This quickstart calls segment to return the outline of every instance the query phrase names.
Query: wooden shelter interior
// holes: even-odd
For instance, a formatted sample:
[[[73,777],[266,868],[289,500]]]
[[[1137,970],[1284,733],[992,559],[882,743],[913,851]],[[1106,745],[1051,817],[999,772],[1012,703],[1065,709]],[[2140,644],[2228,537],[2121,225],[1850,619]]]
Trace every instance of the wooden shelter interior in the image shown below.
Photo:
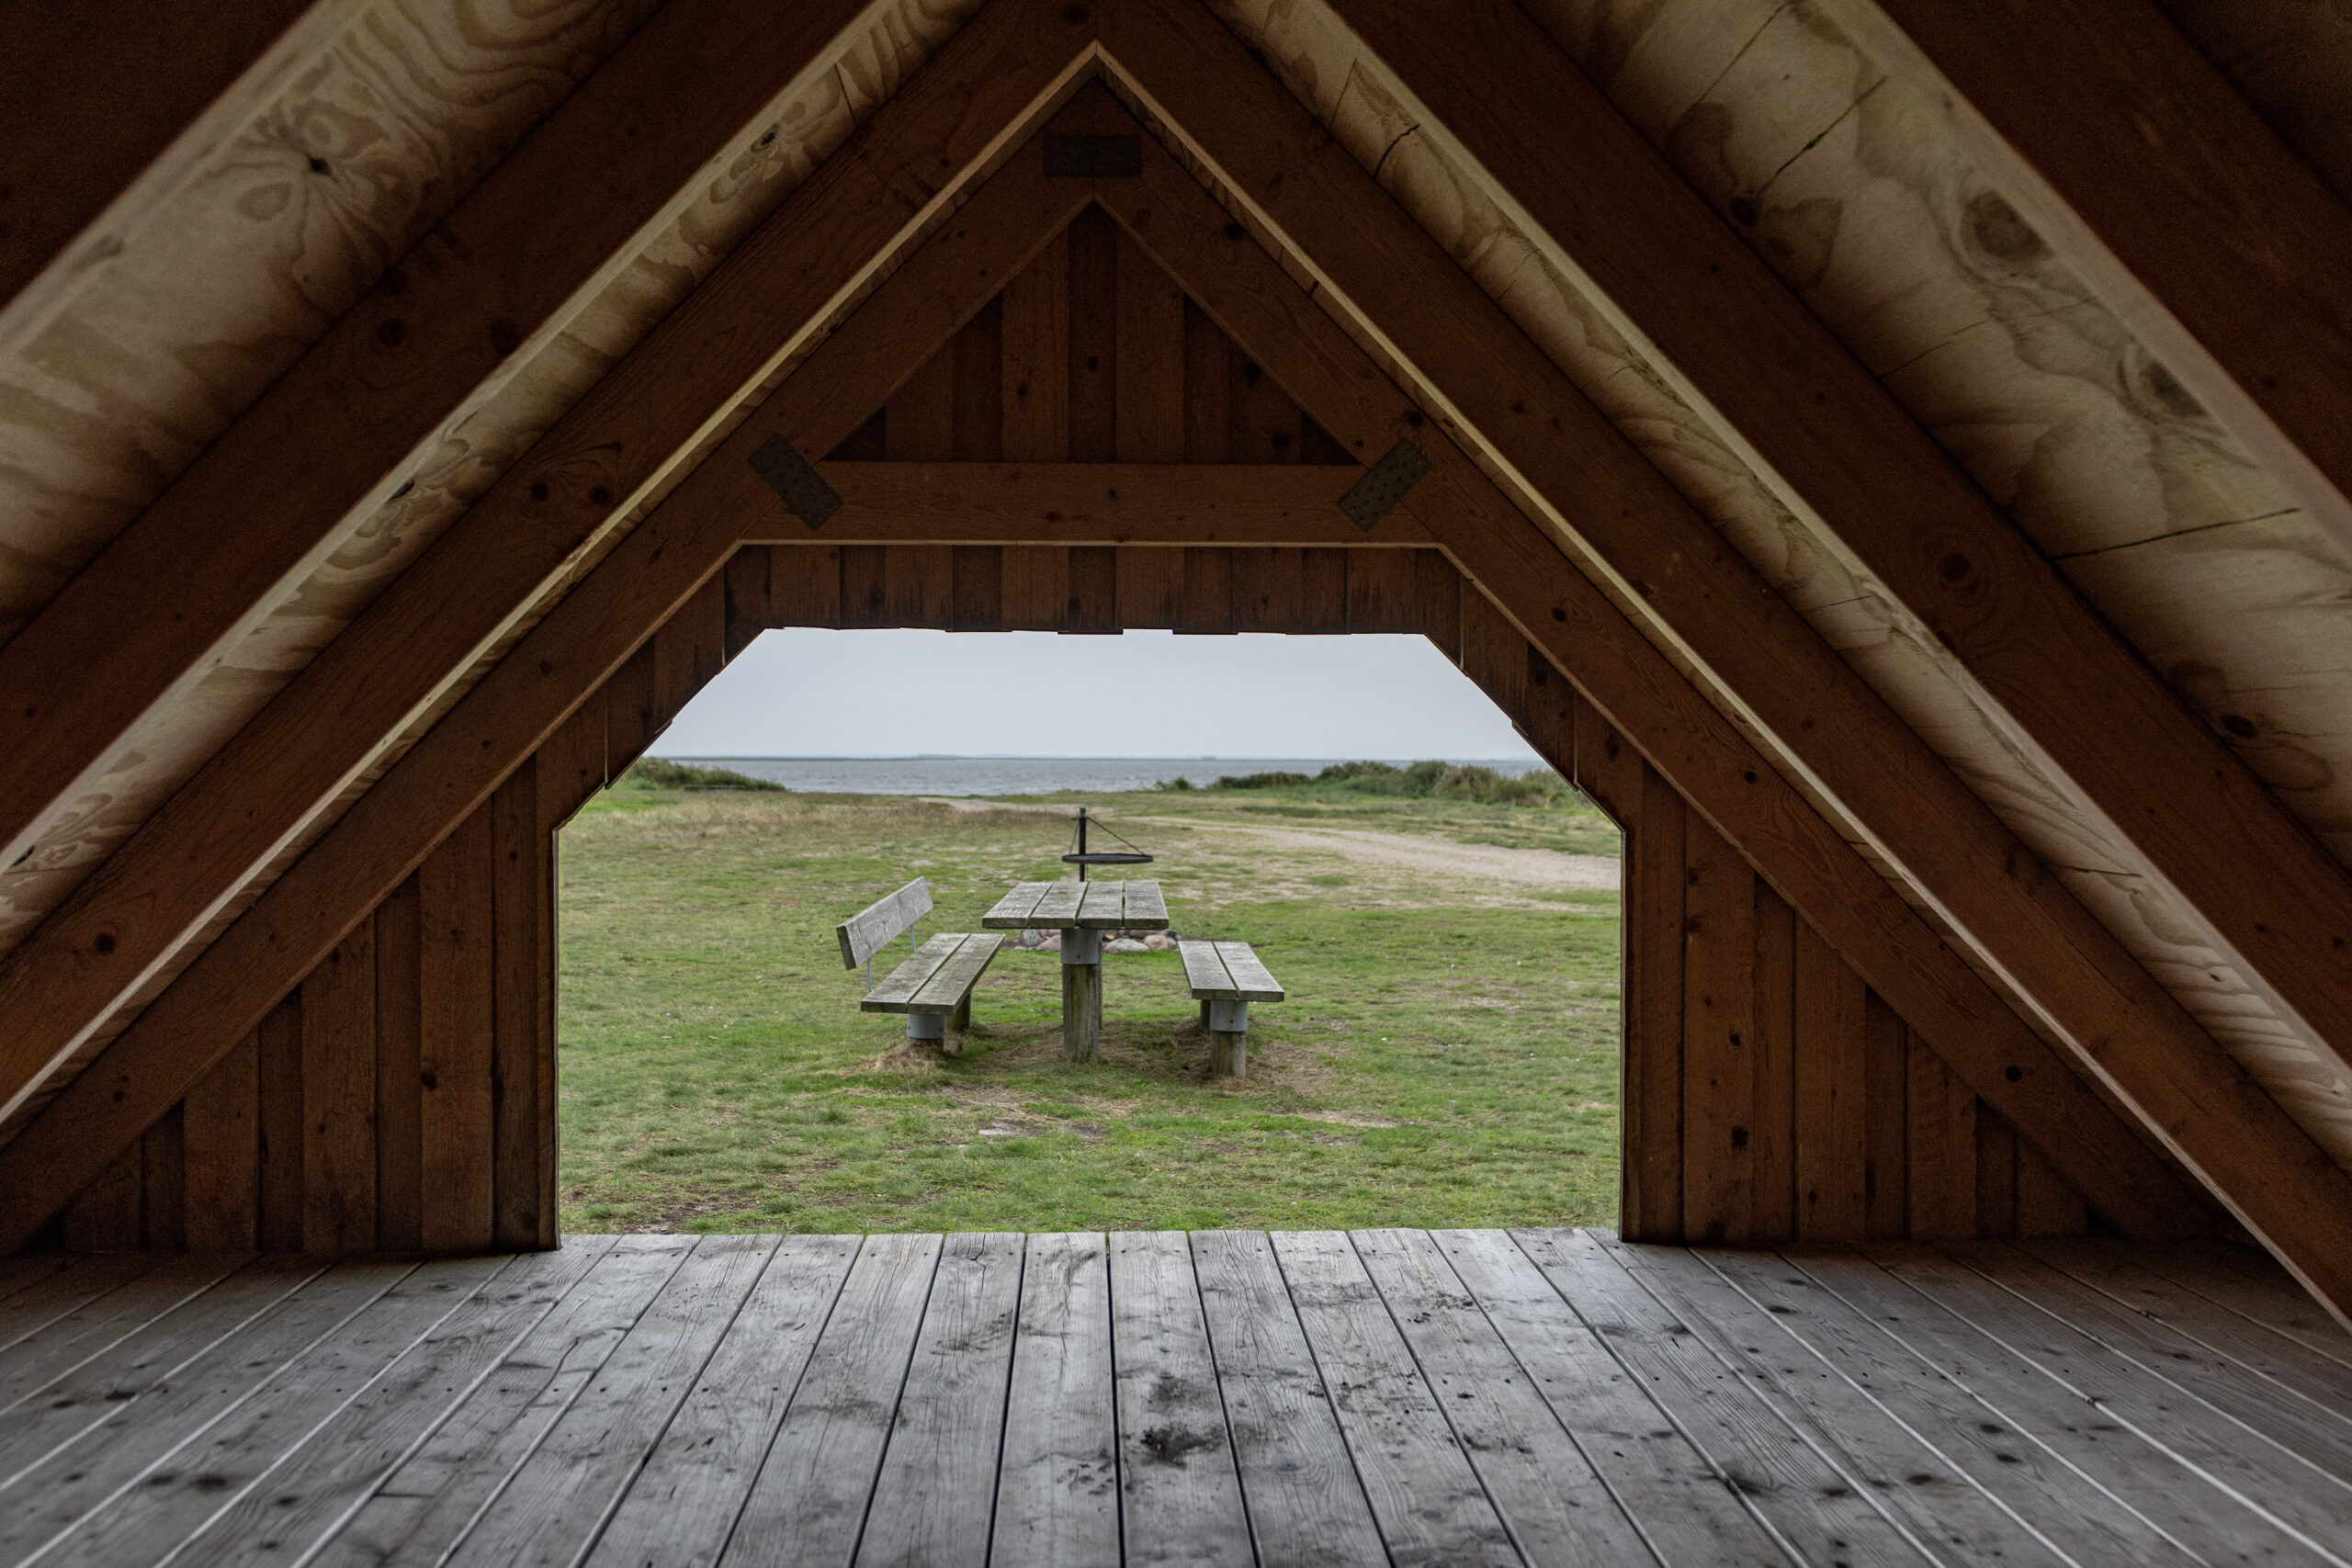
[[[639,1448],[578,1461],[560,1490],[446,1491],[369,1537],[418,1453],[368,1430],[250,1463],[252,1488],[307,1464],[312,1553],[420,1560],[1159,1561],[1155,1518],[1213,1561],[1621,1561],[1611,1541],[1667,1561],[2352,1559],[2352,12],[2329,0],[267,0],[232,8],[162,0],[106,25],[61,6],[0,11],[0,1400],[22,1404],[260,1278],[395,1304],[428,1277],[476,1305],[640,1276],[641,1383]],[[1624,831],[1623,1204],[1616,1233],[714,1241],[558,1235],[555,836],[754,637],[782,627],[1424,635]],[[862,1280],[962,1269],[1004,1320],[984,1477],[891,1494],[905,1440],[876,1438],[846,1547],[765,1492],[791,1411],[699,1418],[751,1454],[716,1542],[680,1547],[664,1432],[694,1427],[687,1391],[766,1372],[734,1314],[843,1321]],[[1123,1369],[1156,1301],[1238,1399],[1253,1290],[1340,1390],[1348,1345],[1412,1387],[1376,1416],[1318,1386],[1288,1418],[1359,1479],[1370,1536],[1262,1473],[1233,1405],[1217,1431],[1250,1523],[1222,1557],[1212,1499],[1155,1483]],[[1881,1373],[1865,1339],[1929,1301],[1981,1328],[2026,1302],[2115,1362],[2086,1399],[2211,1488],[2119,1480],[2080,1453],[2037,1329],[1996,1340],[2041,1371],[1907,1350],[2041,1446],[2028,1481],[1970,1468],[1959,1407]],[[128,1561],[248,1550],[260,1523],[164,1502],[177,1446],[41,1497],[33,1438],[0,1443],[0,1557]],[[1013,1480],[1040,1259],[1096,1317],[1109,1483]],[[1613,1472],[1556,1394],[1498,1393],[1539,1338],[1577,1377],[1622,1388],[1679,1454]],[[1750,1337],[1776,1314],[1927,1459],[1890,1459]],[[405,1394],[415,1444],[456,1425],[399,1366],[404,1339],[364,1376]],[[1561,1467],[1508,1478],[1479,1458],[1549,1420]],[[894,1309],[876,1282],[867,1308],[930,1345],[944,1282]],[[1488,1325],[1430,1344],[1416,1300]],[[1316,1314],[1339,1300],[1388,1302],[1380,1327]],[[1428,1394],[1461,1382],[1494,1429]],[[824,1365],[816,1326],[771,1352]],[[984,1491],[977,1549],[951,1527]]]

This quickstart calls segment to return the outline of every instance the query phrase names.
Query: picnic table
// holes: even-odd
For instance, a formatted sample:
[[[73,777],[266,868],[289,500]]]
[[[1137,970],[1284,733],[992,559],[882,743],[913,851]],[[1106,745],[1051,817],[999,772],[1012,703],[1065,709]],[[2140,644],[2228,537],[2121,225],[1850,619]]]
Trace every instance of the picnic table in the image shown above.
[[[1165,931],[1170,922],[1158,881],[1099,881],[1022,882],[982,917],[982,930],[1059,930],[1065,1055],[1073,1062],[1090,1060],[1099,1043],[1102,1020],[1101,965],[1102,933],[1107,931]]]

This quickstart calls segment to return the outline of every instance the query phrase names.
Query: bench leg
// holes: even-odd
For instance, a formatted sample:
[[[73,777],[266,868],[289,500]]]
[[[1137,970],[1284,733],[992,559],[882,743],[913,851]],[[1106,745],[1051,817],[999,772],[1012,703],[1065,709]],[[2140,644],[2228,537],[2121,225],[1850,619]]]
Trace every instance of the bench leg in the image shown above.
[[[949,1019],[949,1028],[959,1033],[968,1032],[971,1019],[971,996],[967,992]]]
[[[907,1035],[910,1041],[937,1045],[944,1040],[944,1015],[910,1012],[905,1015],[907,1021]]]
[[[1212,1075],[1239,1078],[1246,1076],[1248,1003],[1244,1001],[1203,1001],[1204,1021],[1209,1031],[1212,1048]]]
[[[1091,1060],[1099,1045],[1102,1010],[1100,931],[1064,929],[1060,949],[1065,1058],[1074,1063]]]

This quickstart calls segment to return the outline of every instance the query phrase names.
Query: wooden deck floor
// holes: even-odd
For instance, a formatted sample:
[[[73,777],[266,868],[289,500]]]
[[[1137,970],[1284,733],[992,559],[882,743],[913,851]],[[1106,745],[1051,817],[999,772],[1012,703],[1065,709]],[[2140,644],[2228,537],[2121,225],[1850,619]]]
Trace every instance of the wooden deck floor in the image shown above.
[[[2352,1562],[2352,1342],[2265,1263],[2236,1254],[2086,1244],[1792,1254],[1624,1247],[1595,1232],[1374,1232],[572,1238],[560,1253],[424,1263],[127,1257],[0,1261],[0,1563],[1511,1563]]]

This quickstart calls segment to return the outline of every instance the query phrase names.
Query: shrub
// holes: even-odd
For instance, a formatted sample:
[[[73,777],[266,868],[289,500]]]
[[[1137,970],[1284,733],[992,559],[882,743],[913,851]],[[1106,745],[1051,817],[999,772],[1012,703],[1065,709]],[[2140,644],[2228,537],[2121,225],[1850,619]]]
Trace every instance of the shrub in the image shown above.
[[[785,786],[771,781],[755,778],[732,770],[695,766],[647,756],[635,762],[616,783],[618,786],[645,789],[730,790],[785,792]]]

